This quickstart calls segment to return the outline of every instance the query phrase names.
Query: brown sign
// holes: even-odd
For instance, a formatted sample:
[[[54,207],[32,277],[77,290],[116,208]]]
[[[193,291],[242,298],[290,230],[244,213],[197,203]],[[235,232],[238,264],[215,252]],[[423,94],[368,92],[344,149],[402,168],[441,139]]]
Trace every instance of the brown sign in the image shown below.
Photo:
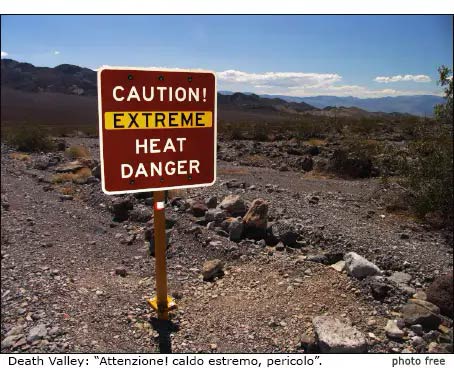
[[[205,186],[213,184],[216,177],[216,81],[214,73],[195,71],[176,71],[105,67],[98,71],[98,88],[99,124],[102,188],[105,193],[114,194],[182,188]]]

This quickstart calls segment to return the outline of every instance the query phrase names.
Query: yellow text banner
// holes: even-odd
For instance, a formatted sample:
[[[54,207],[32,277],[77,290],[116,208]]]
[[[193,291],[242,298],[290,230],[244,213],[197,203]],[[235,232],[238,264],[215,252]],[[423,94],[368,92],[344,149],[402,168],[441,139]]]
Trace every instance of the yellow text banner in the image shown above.
[[[179,128],[207,128],[212,127],[212,111],[194,111],[186,112],[178,111],[174,112],[170,111],[159,112],[155,111],[150,112],[143,111],[141,112],[105,112],[104,117],[104,123],[105,129],[110,130],[135,129],[156,129]]]

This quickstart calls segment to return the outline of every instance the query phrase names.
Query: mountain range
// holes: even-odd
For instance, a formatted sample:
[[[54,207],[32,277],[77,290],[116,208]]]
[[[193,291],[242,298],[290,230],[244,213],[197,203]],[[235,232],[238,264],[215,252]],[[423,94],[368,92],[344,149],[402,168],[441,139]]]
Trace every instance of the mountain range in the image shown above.
[[[2,123],[29,122],[44,124],[70,124],[75,125],[84,124],[94,126],[97,122],[97,73],[90,69],[68,64],[63,64],[53,68],[39,67],[9,59],[1,59],[1,115]],[[302,113],[317,116],[341,116],[352,118],[375,117],[375,116],[388,117],[396,116],[395,112],[403,114],[430,115],[434,104],[444,101],[439,96],[404,96],[388,98],[366,99],[347,97],[320,96],[314,97],[295,97],[268,95],[260,96],[255,94],[221,91],[218,95],[218,116],[220,122],[238,121],[245,122],[272,121],[289,121],[298,119]]]

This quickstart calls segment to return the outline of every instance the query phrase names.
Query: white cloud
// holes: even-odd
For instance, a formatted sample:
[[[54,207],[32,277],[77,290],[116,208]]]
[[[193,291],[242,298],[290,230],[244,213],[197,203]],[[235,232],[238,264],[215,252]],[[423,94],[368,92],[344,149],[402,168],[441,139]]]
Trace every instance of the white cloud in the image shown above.
[[[406,75],[384,76],[377,76],[374,80],[375,82],[382,83],[390,83],[406,81],[410,81],[422,83],[427,83],[432,81],[430,77],[426,75],[412,75],[408,74]]]
[[[60,53],[60,51],[56,50],[54,51],[53,52],[54,55],[59,55]]]
[[[430,94],[441,95],[441,91],[434,88],[434,90],[402,90],[389,88],[377,89],[366,86],[342,83],[343,79],[341,75],[334,73],[279,72],[252,73],[235,70],[226,70],[216,72],[218,83],[218,90],[227,90],[235,92],[250,92],[258,94],[284,95],[287,96],[298,96],[302,97],[323,95],[336,96],[349,96],[365,98],[406,95],[413,95]],[[188,70],[183,68],[150,66],[146,69],[159,70]],[[199,69],[188,68],[193,71],[201,70]],[[104,68],[109,65],[103,65]],[[94,68],[95,71],[100,68]]]
[[[2,50],[1,53],[1,58],[3,58],[9,55],[8,54],[8,53]]]
[[[228,70],[217,73],[219,80],[228,83],[245,83],[257,88],[296,87],[304,85],[311,86],[319,86],[328,85],[341,80],[342,78],[340,75],[336,74],[304,73],[300,72],[276,72],[254,73],[250,73],[234,70]]]
[[[271,94],[293,96],[312,96],[321,95],[365,97],[376,97],[425,94],[439,94],[439,92],[431,92],[419,90],[401,90],[388,88],[384,89],[373,89],[365,86],[345,84],[342,84],[342,76],[335,73],[316,73],[294,72],[277,72],[251,73],[234,70],[228,70],[217,72],[220,90],[226,90],[242,92],[253,92],[257,94]]]

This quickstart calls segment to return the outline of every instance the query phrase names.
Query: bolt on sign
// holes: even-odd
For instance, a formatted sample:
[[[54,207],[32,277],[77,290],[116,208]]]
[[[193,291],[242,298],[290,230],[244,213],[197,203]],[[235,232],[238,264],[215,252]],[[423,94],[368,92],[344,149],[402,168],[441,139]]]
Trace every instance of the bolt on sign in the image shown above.
[[[213,72],[155,70],[131,68],[104,67],[98,73],[99,124],[102,188],[106,194],[116,194],[207,186],[214,183],[216,176],[216,80]]]

